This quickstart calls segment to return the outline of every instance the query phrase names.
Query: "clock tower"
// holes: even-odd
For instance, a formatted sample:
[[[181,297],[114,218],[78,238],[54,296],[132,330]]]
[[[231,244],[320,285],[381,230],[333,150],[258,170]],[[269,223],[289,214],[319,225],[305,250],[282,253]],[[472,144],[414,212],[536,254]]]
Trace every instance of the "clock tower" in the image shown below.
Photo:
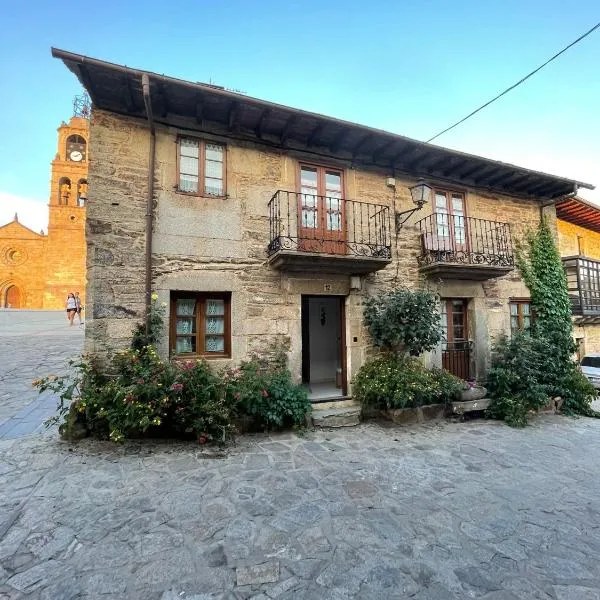
[[[89,125],[90,106],[89,100],[85,97],[74,99],[74,115],[68,123],[62,123],[58,129],[58,146],[56,156],[52,162],[49,207],[49,222],[47,244],[47,279],[44,294],[44,306],[53,306],[62,307],[69,292],[79,291],[83,304],[85,300],[86,264],[85,226],[88,185],[87,180],[88,169]]]

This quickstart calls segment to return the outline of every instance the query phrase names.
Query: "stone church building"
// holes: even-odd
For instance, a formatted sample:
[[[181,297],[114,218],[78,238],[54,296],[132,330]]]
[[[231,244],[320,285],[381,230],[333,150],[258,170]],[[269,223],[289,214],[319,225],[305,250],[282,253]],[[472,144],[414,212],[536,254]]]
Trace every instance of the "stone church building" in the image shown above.
[[[89,105],[84,105],[67,124],[63,122],[58,129],[58,148],[51,167],[48,232],[35,232],[20,223],[16,213],[12,222],[0,226],[0,308],[49,309],[63,309],[68,292],[79,291],[81,297],[85,299],[86,281],[86,257],[85,232],[88,162],[89,122]]]

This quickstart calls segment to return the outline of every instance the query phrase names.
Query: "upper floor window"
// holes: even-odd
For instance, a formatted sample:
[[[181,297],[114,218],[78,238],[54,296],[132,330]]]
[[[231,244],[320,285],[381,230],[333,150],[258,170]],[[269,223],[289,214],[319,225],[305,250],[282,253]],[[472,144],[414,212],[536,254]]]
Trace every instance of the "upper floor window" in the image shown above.
[[[533,318],[530,300],[511,300],[510,305],[511,333],[513,334],[519,331],[530,331]]]
[[[193,138],[180,137],[178,141],[178,191],[203,196],[225,197],[225,149],[224,145],[204,141]]]
[[[81,135],[70,135],[66,141],[66,160],[71,161],[78,162],[86,160],[86,141]]]

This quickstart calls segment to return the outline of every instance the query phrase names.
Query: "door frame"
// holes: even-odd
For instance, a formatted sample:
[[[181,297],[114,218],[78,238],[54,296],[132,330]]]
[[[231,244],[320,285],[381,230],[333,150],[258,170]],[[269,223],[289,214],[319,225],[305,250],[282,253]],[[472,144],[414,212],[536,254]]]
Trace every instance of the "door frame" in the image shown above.
[[[309,300],[316,298],[333,298],[338,299],[340,326],[340,341],[338,350],[338,354],[342,371],[342,397],[346,397],[348,392],[347,375],[347,358],[346,335],[346,313],[345,304],[346,296],[342,295],[320,294],[301,294],[301,301],[301,364],[302,382],[310,385],[310,325],[308,316],[309,314]]]
[[[462,352],[468,353],[464,357],[464,368],[466,371],[466,375],[465,379],[471,375],[471,346],[469,338],[469,329],[468,308],[469,298],[441,298],[440,300],[444,303],[445,307],[446,329],[447,333],[445,343],[450,344],[456,343],[454,339],[454,330],[453,315],[455,311],[449,309],[454,302],[458,301],[462,302],[463,312],[463,326],[464,338],[457,342],[466,344]],[[442,347],[442,366],[444,369],[444,354],[447,354],[449,361],[449,352],[459,352],[459,350],[449,350],[447,346],[445,351]],[[455,373],[457,377],[463,377]]]

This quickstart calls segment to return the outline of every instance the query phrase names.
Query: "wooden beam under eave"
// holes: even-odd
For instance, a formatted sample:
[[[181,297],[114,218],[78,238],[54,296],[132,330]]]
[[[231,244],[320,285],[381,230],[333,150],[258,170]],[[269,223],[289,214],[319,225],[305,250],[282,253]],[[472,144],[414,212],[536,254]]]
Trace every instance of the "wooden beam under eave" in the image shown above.
[[[326,126],[325,122],[321,120],[316,126],[310,134],[306,142],[306,146],[309,147],[314,146],[317,139],[322,133]]]
[[[90,77],[86,67],[82,64],[77,64],[81,80],[90,97],[92,104],[98,104],[97,93],[93,85]]]
[[[374,136],[372,133],[368,133],[362,137],[358,143],[356,143],[351,152],[353,161],[356,158],[361,149],[371,141]]]
[[[474,163],[471,161],[469,161],[470,167],[465,171],[456,174],[459,179],[469,178],[473,175],[478,171],[487,170],[485,165],[483,165],[480,163]]]
[[[450,177],[453,173],[458,171],[468,164],[469,162],[468,160],[460,157],[457,157],[458,162],[455,163],[453,158],[450,160],[447,168],[441,171],[442,177]]]
[[[391,148],[397,144],[397,140],[391,140],[377,148],[372,154],[372,162],[376,162]]]
[[[240,109],[238,101],[233,101],[230,106],[228,114],[228,126],[229,130],[235,131],[239,130],[239,121]]]
[[[291,134],[291,131],[298,119],[296,115],[291,115],[287,120],[282,131],[280,138],[280,142],[281,146],[285,146]]]
[[[198,102],[196,105],[196,122],[199,126],[204,127],[204,106],[203,102]]]
[[[501,173],[497,175],[486,178],[482,180],[477,181],[482,185],[488,186],[492,186],[507,182],[514,178],[517,173],[515,171],[511,171],[508,173]]]
[[[271,109],[264,109],[261,114],[256,127],[255,130],[256,135],[259,139],[263,139],[265,123],[269,117],[271,113]]]
[[[159,109],[160,116],[164,118],[168,116],[170,106],[167,95],[164,89],[164,84],[161,82],[157,82],[157,94],[154,95],[158,100],[160,107],[160,111]]]
[[[343,141],[347,135],[350,130],[345,126],[341,131],[336,137],[333,141],[330,146],[330,152],[337,153],[339,150]]]

